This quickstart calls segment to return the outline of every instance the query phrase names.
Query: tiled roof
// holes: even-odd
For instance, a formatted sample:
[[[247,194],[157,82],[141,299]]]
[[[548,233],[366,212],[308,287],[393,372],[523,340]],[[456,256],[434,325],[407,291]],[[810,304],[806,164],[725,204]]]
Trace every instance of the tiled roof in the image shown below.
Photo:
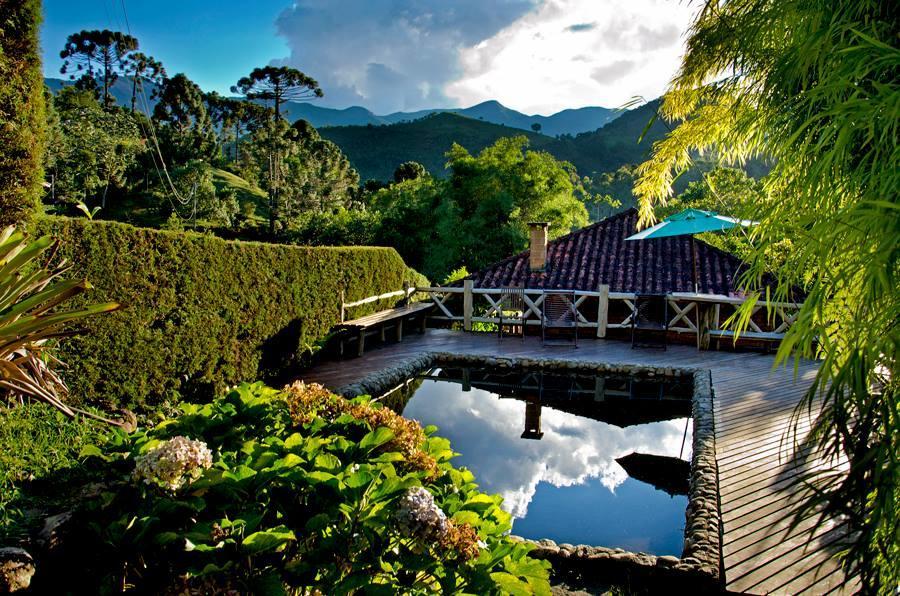
[[[542,273],[530,273],[527,250],[470,275],[477,287],[493,287],[516,286],[530,288],[596,290],[600,284],[608,284],[612,292],[660,293],[693,291],[692,263],[690,254],[691,238],[684,236],[625,242],[625,238],[636,232],[637,210],[629,210],[548,242],[547,270]],[[747,266],[736,257],[695,239],[700,293],[732,295],[741,271]]]

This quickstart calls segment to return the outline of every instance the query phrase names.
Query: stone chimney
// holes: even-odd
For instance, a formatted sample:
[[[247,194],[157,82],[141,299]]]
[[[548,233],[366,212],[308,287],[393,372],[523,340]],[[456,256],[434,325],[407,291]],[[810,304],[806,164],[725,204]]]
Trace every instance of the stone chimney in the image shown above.
[[[541,272],[546,270],[548,229],[550,224],[547,222],[529,222],[530,234],[530,246],[529,261],[530,271],[535,272]]]

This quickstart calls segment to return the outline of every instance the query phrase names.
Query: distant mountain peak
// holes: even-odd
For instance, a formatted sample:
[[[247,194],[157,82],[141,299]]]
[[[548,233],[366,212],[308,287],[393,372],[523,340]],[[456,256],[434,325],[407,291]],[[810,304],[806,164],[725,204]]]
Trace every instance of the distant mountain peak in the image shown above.
[[[541,133],[548,136],[573,135],[597,130],[619,116],[619,112],[603,107],[587,107],[566,109],[549,116],[528,115],[503,105],[499,100],[491,99],[466,108],[438,108],[379,115],[362,106],[352,106],[340,109],[325,107],[312,102],[286,102],[282,113],[292,122],[303,118],[315,127],[380,125],[417,120],[429,115],[442,112],[453,113],[495,124],[531,131],[534,124],[539,124]],[[110,90],[119,105],[131,105],[131,80],[127,77],[120,77]],[[53,92],[73,82],[56,78],[45,78],[45,82]],[[156,100],[151,100],[151,110]]]

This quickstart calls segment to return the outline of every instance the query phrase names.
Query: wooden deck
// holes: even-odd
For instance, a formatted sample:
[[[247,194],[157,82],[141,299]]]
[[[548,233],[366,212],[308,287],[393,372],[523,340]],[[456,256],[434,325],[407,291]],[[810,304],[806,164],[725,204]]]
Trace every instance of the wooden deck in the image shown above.
[[[631,349],[625,341],[585,340],[577,347],[542,347],[539,338],[497,340],[496,336],[428,329],[426,335],[411,337],[405,342],[369,352],[365,356],[348,361],[326,363],[304,374],[305,381],[318,381],[334,389],[426,350],[514,357],[523,356],[678,367],[685,366],[709,368],[712,373],[716,410],[716,442],[723,535],[723,569],[726,589],[731,592],[757,594],[797,594],[854,593],[859,587],[854,581],[847,581],[833,557],[836,542],[842,535],[843,527],[833,523],[820,524],[818,518],[809,519],[791,530],[792,506],[797,500],[799,474],[820,464],[812,454],[801,461],[792,458],[794,439],[784,440],[791,413],[815,375],[816,363],[801,363],[796,379],[792,369],[772,369],[773,356],[746,352],[700,352],[689,346],[670,346],[667,351]],[[798,441],[803,441],[808,422],[800,421]]]

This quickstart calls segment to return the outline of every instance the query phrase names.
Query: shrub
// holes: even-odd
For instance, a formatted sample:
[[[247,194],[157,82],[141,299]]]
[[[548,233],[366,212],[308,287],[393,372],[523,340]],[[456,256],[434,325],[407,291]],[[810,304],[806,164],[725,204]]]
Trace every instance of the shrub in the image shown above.
[[[299,354],[322,338],[340,319],[340,294],[343,290],[348,301],[399,289],[411,274],[393,249],[361,247],[314,248],[227,241],[209,236],[135,228],[125,224],[53,217],[36,221],[39,233],[50,233],[61,241],[60,254],[75,264],[74,274],[89,278],[95,287],[92,296],[99,300],[114,299],[124,305],[121,311],[85,323],[86,333],[63,344],[58,356],[69,365],[65,375],[73,399],[140,409],[180,399],[209,399],[227,385],[251,378],[279,379],[298,364]],[[393,304],[382,301],[359,309],[361,315]]]
[[[376,594],[439,592],[549,594],[548,564],[527,557],[530,546],[509,539],[510,517],[500,507],[501,498],[480,493],[470,471],[452,467],[449,441],[365,399],[346,401],[317,386],[298,385],[282,393],[258,384],[243,384],[206,406],[182,404],[183,414],[148,431],[119,436],[105,450],[89,449],[111,477],[107,488],[77,511],[62,564],[78,572],[83,590],[103,590],[129,585],[142,592],[281,592],[286,588],[307,593],[345,594],[360,591]],[[67,570],[49,569],[50,577],[73,578]]]
[[[41,10],[41,0],[13,0],[2,4],[2,18],[0,22],[0,124],[0,208],[0,227],[18,223],[28,218],[39,203],[42,190],[43,173],[41,164],[46,140],[45,103],[38,38]]]

